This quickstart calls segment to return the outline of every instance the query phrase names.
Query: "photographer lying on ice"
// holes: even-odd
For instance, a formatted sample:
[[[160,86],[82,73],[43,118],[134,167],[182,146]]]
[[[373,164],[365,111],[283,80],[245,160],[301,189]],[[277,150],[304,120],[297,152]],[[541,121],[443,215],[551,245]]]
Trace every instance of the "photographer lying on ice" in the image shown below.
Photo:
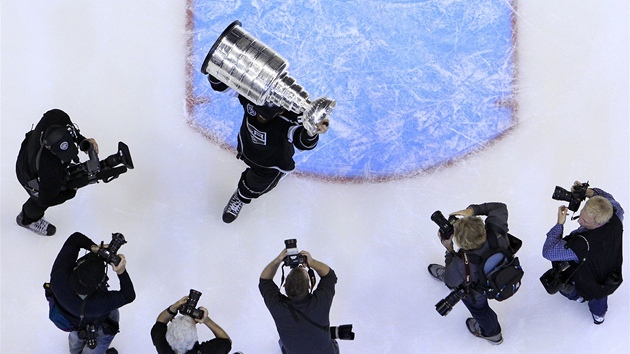
[[[569,208],[563,205],[558,208],[557,223],[548,233],[543,248],[543,257],[553,262],[553,268],[540,278],[549,294],[553,294],[558,291],[568,299],[580,302],[588,301],[588,306],[595,324],[602,324],[608,308],[606,299],[621,285],[623,217],[624,211],[611,194],[597,188],[586,188],[581,196],[574,197],[588,185],[576,181],[572,188],[571,198],[556,198],[554,193],[554,199],[569,200],[578,207],[581,200],[588,198],[578,218],[579,228],[563,238],[564,225]],[[549,285],[554,283],[558,286]]]

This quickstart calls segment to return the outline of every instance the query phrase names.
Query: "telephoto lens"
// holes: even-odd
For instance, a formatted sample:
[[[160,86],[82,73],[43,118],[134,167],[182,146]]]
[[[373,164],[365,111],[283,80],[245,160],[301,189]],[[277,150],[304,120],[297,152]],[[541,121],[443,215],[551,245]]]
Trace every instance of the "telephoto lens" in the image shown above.
[[[202,293],[193,289],[190,289],[189,297],[186,303],[179,308],[180,314],[186,315],[199,320],[203,318],[203,310],[197,308],[197,304],[200,297]]]
[[[465,289],[457,289],[453,291],[443,299],[438,302],[435,306],[438,313],[442,316],[446,316],[460,300],[466,296]]]

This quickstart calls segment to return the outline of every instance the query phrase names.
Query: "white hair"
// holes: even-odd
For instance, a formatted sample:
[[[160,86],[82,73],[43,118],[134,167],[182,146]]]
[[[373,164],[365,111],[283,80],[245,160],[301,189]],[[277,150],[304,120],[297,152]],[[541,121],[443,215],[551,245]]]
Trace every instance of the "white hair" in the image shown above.
[[[174,351],[178,354],[183,354],[190,350],[198,340],[198,338],[195,321],[190,316],[178,316],[173,319],[168,326],[166,333],[166,340]]]

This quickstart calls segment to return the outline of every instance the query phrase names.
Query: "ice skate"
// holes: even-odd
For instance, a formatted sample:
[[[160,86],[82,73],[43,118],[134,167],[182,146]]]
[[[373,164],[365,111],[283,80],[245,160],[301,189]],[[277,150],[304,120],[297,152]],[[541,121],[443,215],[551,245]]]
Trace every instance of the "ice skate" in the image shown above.
[[[244,203],[239,199],[238,195],[238,191],[235,191],[234,193],[225,207],[223,212],[222,219],[225,223],[231,223],[237,218]]]

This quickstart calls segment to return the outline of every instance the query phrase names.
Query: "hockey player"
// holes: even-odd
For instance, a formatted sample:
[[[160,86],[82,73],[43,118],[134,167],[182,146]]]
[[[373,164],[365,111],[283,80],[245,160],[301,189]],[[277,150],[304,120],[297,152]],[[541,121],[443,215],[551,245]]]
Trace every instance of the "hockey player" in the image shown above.
[[[222,218],[225,223],[231,223],[237,218],[244,204],[248,204],[253,200],[272,190],[282,178],[295,169],[295,164],[293,157],[296,148],[300,150],[312,150],[317,146],[319,135],[327,132],[329,121],[327,117],[318,124],[316,133],[312,136],[299,122],[298,115],[270,103],[262,106],[256,105],[240,94],[238,98],[244,110],[244,115],[238,136],[237,157],[245,162],[249,166],[242,173],[236,189],[224,209]],[[213,89],[221,92],[227,90],[228,86],[209,74],[208,79]]]

